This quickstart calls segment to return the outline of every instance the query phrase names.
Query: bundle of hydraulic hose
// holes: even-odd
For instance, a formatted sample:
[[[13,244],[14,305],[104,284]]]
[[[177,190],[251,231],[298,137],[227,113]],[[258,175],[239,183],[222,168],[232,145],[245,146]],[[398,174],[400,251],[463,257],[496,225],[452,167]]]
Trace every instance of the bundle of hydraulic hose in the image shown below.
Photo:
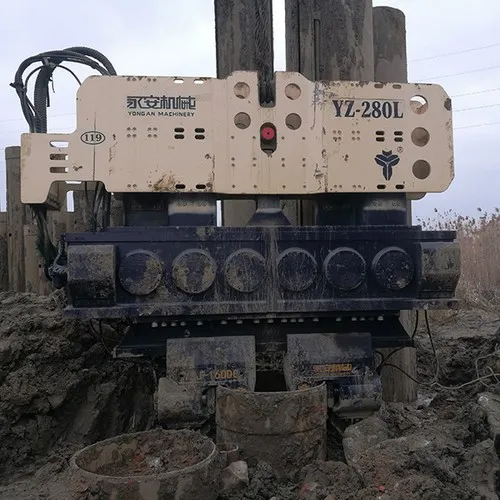
[[[64,64],[74,63],[87,66],[103,75],[117,75],[116,71],[110,61],[101,53],[93,49],[85,47],[72,47],[62,50],[45,52],[26,59],[19,67],[15,75],[14,82],[10,85],[17,91],[23,114],[28,124],[30,133],[47,133],[47,110],[50,105],[49,87],[53,79],[54,72],[58,69],[68,71],[80,85],[82,83],[75,72]],[[60,250],[51,240],[47,222],[47,208],[42,205],[31,205],[33,216],[37,229],[37,236],[36,245],[44,263],[45,274],[48,279],[52,279],[50,270]],[[95,191],[91,202],[86,184],[85,187],[85,195],[89,216],[88,226],[91,231],[97,230],[97,221],[100,210],[109,206],[109,195],[102,184]],[[35,74],[37,75],[33,91],[33,100],[28,96],[28,87],[30,80]],[[39,64],[24,77],[26,71],[39,62]]]

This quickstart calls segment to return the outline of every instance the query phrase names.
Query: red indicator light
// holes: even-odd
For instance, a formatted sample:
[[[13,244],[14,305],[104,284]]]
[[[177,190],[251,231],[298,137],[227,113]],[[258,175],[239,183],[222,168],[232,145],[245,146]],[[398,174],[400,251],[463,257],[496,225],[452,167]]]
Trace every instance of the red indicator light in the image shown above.
[[[261,134],[262,139],[266,141],[272,141],[275,137],[276,133],[274,128],[267,126],[262,129]]]

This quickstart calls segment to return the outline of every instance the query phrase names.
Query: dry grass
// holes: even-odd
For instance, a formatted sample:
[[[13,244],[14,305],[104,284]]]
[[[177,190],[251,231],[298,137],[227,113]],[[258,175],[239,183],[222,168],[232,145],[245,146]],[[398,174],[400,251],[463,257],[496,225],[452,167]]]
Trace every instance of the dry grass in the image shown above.
[[[436,210],[434,218],[427,220],[417,219],[418,224],[427,229],[456,230],[461,250],[462,265],[461,270],[461,277],[456,295],[464,301],[465,305],[498,311],[500,306],[500,209],[495,209],[494,213],[487,213],[478,208],[477,217],[464,217],[451,210],[441,213]]]

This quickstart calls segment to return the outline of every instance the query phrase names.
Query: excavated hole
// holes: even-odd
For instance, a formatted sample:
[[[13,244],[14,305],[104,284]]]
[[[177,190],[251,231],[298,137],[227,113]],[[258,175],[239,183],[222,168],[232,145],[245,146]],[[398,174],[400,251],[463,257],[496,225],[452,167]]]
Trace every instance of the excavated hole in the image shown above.
[[[256,392],[277,392],[286,391],[286,385],[285,378],[283,373],[279,371],[258,371],[256,379]]]

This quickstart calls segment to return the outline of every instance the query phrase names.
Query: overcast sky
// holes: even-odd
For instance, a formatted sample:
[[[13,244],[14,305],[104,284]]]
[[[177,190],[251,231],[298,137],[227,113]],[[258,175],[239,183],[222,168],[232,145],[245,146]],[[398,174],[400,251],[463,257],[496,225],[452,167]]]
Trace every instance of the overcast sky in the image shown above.
[[[15,92],[9,85],[19,64],[26,58],[39,52],[77,45],[92,47],[104,53],[114,64],[119,74],[215,76],[215,52],[213,6],[212,0],[150,0],[146,2],[127,0],[88,0],[81,2],[66,0],[51,0],[50,4],[34,0],[11,2],[0,0],[0,17],[2,21],[2,64],[0,68],[0,205],[5,210],[5,169],[3,148],[19,144],[19,134],[26,129]],[[455,181],[446,193],[427,196],[415,204],[414,213],[426,217],[435,210],[449,208],[463,214],[474,214],[479,206],[489,211],[500,205],[500,161],[498,150],[500,135],[500,35],[498,25],[500,17],[500,0],[474,0],[472,9],[470,0],[374,0],[374,5],[388,5],[402,9],[406,13],[410,81],[442,84],[453,98],[455,135]],[[76,84],[63,72],[57,72],[55,82],[55,93],[49,115],[49,130],[55,132],[72,132],[74,124]],[[284,0],[274,0],[276,70],[285,70],[284,15]]]

